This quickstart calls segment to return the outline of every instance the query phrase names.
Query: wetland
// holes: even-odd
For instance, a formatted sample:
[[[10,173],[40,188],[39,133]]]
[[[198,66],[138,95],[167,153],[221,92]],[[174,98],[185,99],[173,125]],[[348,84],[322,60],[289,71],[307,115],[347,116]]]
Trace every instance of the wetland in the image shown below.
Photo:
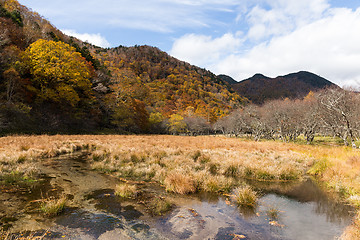
[[[58,141],[55,148],[63,147],[62,151],[48,150],[37,157],[14,163],[20,175],[20,165],[29,164],[33,167],[30,175],[27,168],[23,169],[21,181],[6,182],[3,177],[1,189],[0,221],[3,239],[335,239],[340,237],[348,227],[353,225],[356,214],[356,207],[335,191],[329,191],[328,185],[306,173],[315,165],[313,157],[282,144],[276,146],[264,145],[248,142],[239,143],[232,140],[214,138],[201,143],[202,138],[174,138],[170,141],[164,137],[157,137],[156,142],[146,141],[151,137],[138,138],[124,136],[116,141],[100,142],[74,139],[71,143],[62,140],[62,145]],[[254,207],[239,206],[234,200],[235,190],[240,186],[248,186],[256,192],[257,199]],[[41,211],[41,204],[51,199],[66,198],[66,205],[60,212],[50,216]],[[276,164],[284,166],[276,161],[284,161],[285,157],[289,158],[286,168],[291,173],[292,179],[284,179],[283,170],[268,166],[262,173],[257,166],[272,161]],[[135,194],[128,197],[122,197],[115,193],[118,184],[127,184],[136,187]],[[189,143],[180,145],[178,141],[195,141],[198,145]],[[32,146],[23,147],[23,152],[32,151]],[[216,171],[210,168],[216,164]]]

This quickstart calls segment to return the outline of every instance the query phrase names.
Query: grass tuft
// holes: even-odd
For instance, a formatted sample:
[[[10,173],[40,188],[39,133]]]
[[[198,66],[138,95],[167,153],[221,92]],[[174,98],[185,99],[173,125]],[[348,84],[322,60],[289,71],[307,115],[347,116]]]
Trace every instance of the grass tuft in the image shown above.
[[[121,183],[117,185],[116,184],[115,191],[115,195],[125,198],[132,198],[136,196],[137,192],[137,187],[135,185],[131,185],[126,183]]]
[[[314,165],[312,166],[308,172],[308,174],[317,176],[321,176],[326,170],[329,166],[329,161],[325,158],[322,159],[317,161],[316,161]]]
[[[192,193],[196,191],[193,178],[188,175],[183,174],[185,173],[175,172],[170,172],[166,177],[164,181],[165,187],[166,187],[166,191],[171,192],[173,192],[181,194],[185,194]]]
[[[257,193],[249,186],[243,186],[236,188],[234,192],[235,192],[234,199],[236,203],[238,206],[254,208],[256,206],[258,198]]]
[[[224,173],[225,176],[234,177],[236,177],[237,176],[239,171],[237,166],[235,165],[232,165],[228,166]]]
[[[342,240],[349,240],[360,239],[360,213],[358,213],[354,220],[353,224],[347,227],[342,235],[339,239]]]
[[[53,217],[58,215],[63,212],[65,208],[67,203],[67,199],[66,196],[62,196],[62,197],[58,199],[52,198],[43,199],[40,205],[40,211],[49,217]]]
[[[196,152],[191,155],[193,156],[191,156],[194,161],[194,162],[198,162],[197,161],[201,155],[201,153],[198,149]]]
[[[272,220],[277,220],[279,218],[280,214],[280,210],[275,207],[273,207],[269,208],[266,212],[267,216]]]

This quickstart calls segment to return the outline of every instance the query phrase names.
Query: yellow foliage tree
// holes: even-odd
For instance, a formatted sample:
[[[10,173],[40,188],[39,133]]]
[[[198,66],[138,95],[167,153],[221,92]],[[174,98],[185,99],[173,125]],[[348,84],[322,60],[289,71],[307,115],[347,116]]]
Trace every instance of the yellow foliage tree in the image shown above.
[[[33,86],[29,88],[37,94],[38,100],[42,101],[46,100],[61,103],[65,102],[73,106],[74,106],[80,101],[81,97],[88,97],[91,93],[91,84],[90,80],[92,70],[91,66],[74,48],[67,44],[62,42],[57,42],[40,39],[29,46],[26,50],[24,56],[24,61],[32,77]]]
[[[14,0],[5,0],[4,2],[4,6],[7,10],[11,12],[14,11],[18,10],[18,9],[20,5],[18,1]]]
[[[168,127],[170,132],[174,134],[185,133],[187,129],[187,127],[183,117],[181,115],[177,114],[172,114],[170,117]]]

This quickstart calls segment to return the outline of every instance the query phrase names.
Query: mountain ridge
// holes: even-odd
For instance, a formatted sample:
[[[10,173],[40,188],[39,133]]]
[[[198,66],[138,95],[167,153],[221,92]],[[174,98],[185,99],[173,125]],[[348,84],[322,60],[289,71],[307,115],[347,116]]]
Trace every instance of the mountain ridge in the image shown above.
[[[305,97],[310,91],[317,91],[321,89],[333,86],[338,87],[337,85],[322,77],[313,73],[306,71],[298,71],[300,72],[291,73],[273,78],[265,76],[265,75],[258,73],[251,77],[229,85],[239,94],[244,97],[245,97],[255,104],[261,104],[269,100],[290,98],[292,99]]]

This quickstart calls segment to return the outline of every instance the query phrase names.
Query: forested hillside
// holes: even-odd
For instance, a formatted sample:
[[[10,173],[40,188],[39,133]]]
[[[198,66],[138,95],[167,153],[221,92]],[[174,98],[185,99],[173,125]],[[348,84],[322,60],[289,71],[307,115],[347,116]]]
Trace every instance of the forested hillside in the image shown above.
[[[238,82],[231,82],[231,87],[239,94],[249,99],[253,103],[258,104],[262,104],[267,101],[277,99],[284,99],[288,98],[293,99],[300,99],[304,97],[311,91],[315,92],[322,89],[329,87],[333,87],[336,85],[329,81],[315,74],[305,71],[301,71],[296,73],[292,73],[287,75],[274,78],[267,77],[261,74],[256,74],[252,77],[248,79]]]
[[[0,126],[2,132],[75,132],[109,130],[115,130],[119,132],[158,132],[171,131],[182,132],[184,120],[204,125],[214,122],[244,104],[247,100],[241,97],[219,78],[210,72],[180,61],[153,47],[146,46],[122,47],[107,49],[100,48],[65,35],[36,13],[21,5],[15,0],[0,0]]]

